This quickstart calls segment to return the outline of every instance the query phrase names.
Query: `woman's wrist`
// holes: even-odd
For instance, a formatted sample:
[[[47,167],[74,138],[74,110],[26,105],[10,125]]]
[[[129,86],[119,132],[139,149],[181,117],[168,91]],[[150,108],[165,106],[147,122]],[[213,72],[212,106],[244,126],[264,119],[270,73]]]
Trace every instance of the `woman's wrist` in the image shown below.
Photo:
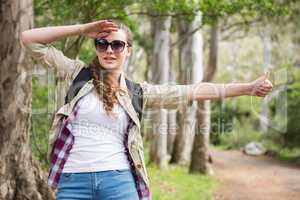
[[[245,90],[244,88],[244,95],[252,96],[253,95],[254,85],[251,83],[245,83],[244,86]]]
[[[76,25],[76,34],[82,36],[83,36],[83,24],[80,24]]]

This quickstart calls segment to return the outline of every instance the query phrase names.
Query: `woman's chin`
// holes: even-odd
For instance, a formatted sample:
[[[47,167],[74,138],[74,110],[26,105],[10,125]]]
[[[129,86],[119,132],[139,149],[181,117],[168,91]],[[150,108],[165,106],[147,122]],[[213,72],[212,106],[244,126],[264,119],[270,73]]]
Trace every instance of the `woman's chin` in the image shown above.
[[[113,70],[120,68],[116,65],[114,64],[110,64],[104,63],[106,64],[102,64],[102,66],[104,69]]]

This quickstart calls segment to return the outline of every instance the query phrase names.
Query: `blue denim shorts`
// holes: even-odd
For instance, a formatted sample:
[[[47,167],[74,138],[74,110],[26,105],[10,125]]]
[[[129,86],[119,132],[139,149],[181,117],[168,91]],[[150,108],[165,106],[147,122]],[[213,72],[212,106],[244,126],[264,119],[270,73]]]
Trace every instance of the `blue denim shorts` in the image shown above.
[[[131,170],[127,169],[122,169],[120,170],[112,170],[96,172],[72,173],[62,173],[58,185],[56,199],[59,200],[137,200],[139,199],[133,176]]]

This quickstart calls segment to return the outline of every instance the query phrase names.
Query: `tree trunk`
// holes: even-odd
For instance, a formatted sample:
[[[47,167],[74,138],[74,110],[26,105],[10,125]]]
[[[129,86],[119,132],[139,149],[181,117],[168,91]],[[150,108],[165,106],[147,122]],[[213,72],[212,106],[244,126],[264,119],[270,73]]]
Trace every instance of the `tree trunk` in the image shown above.
[[[154,63],[154,67],[156,66],[158,70],[156,74],[158,75],[153,79],[159,81],[155,83],[164,84],[168,83],[169,75],[170,61],[169,57],[170,45],[170,35],[171,17],[162,18],[157,20],[155,25],[154,48],[154,53],[153,57]],[[160,169],[166,169],[168,164],[169,158],[167,152],[167,132],[168,124],[167,117],[168,113],[166,109],[159,109],[158,113],[154,117],[153,115],[154,123],[153,138],[150,149],[150,161],[154,161],[158,165]]]
[[[177,122],[176,118],[177,114],[177,110],[173,109],[175,110],[168,110],[168,133],[167,152],[170,159],[173,151],[175,138],[176,138],[177,130]],[[175,77],[174,73],[171,73],[172,70],[170,70],[169,77],[170,82],[172,83],[176,83],[175,78]],[[170,61],[171,59],[172,52],[171,50]],[[172,67],[172,64],[171,65]]]
[[[0,137],[0,154],[1,158],[0,165],[0,199],[11,200],[31,200],[54,199],[54,194],[46,184],[47,174],[42,171],[38,162],[32,156],[31,149],[29,143],[29,136],[31,113],[31,68],[32,64],[26,62],[24,51],[21,47],[19,40],[22,31],[33,27],[33,2],[30,0],[13,0],[9,1],[1,1],[0,24],[1,29],[0,34],[1,38],[0,49],[0,107],[0,128],[1,132]]]
[[[190,166],[190,173],[200,172],[200,173],[212,175],[213,171],[209,161],[211,160],[209,152],[209,142],[211,122],[211,115],[210,111],[211,109],[209,100],[204,101],[199,101],[198,104],[197,119],[198,117],[198,124],[194,141],[193,149],[192,154],[192,160]],[[209,59],[208,63],[207,72],[204,78],[205,81],[212,81],[216,72],[217,68],[218,48],[218,26],[217,21],[211,28],[210,42]]]
[[[146,58],[146,69],[144,75],[146,81],[151,82],[155,82],[154,80],[154,76],[156,71],[156,67],[153,62],[154,58],[152,44],[151,46],[147,45],[145,45],[144,50],[145,50]],[[154,116],[153,112],[148,110],[144,110],[146,111],[143,114],[143,121],[142,126],[143,124],[143,129],[142,134],[146,141],[150,143],[154,141],[152,141],[153,133],[153,117],[151,116]],[[141,35],[145,36],[145,41],[142,42],[147,42],[147,44],[151,44],[154,43],[155,27],[155,20],[157,19],[149,17],[149,21],[150,27],[144,26],[144,29],[140,30],[141,31]],[[150,154],[152,153],[150,150]]]
[[[232,82],[236,82],[237,81],[237,77],[239,64],[237,59],[238,57],[238,53],[240,52],[241,48],[240,44],[238,43],[233,43],[230,45],[231,51],[231,63],[230,65],[232,66],[230,72],[231,76],[231,80]],[[233,113],[236,113],[237,111],[237,98],[239,97],[232,97],[231,100],[231,109]],[[225,103],[223,98],[221,101],[221,111],[224,112]],[[237,121],[236,116],[233,116],[232,123],[232,127],[235,127],[236,121]],[[223,126],[223,123],[222,125],[219,126]]]
[[[209,56],[208,64],[204,78],[204,82],[209,82],[213,80],[215,76],[217,70],[218,52],[218,39],[219,35],[218,26],[218,22],[216,22],[212,25],[210,33]]]
[[[196,117],[197,107],[197,103],[195,100],[191,105],[187,105],[178,113],[178,117],[179,131],[175,138],[175,142],[171,162],[183,165],[190,163],[192,146],[195,133],[195,128],[197,120]],[[180,45],[180,49],[179,53],[181,74],[183,74],[184,78],[180,78],[185,84],[189,84],[196,83],[201,81],[203,77],[203,54],[202,50],[203,46],[202,35],[201,31],[197,31],[190,37]],[[193,31],[201,25],[201,18],[200,14],[196,16],[192,22],[188,22],[185,20],[181,20],[179,27],[179,32],[181,36],[188,33]]]
[[[212,175],[213,173],[211,166],[209,162],[210,158],[209,153],[209,144],[210,122],[210,102],[211,101],[207,100],[206,101],[202,101],[198,103],[197,118],[198,116],[198,124],[194,141],[192,153],[192,157],[190,167],[189,169],[190,173],[200,173],[205,174]]]
[[[271,44],[270,31],[270,27],[267,26],[263,31],[261,34],[261,38],[263,45],[263,61],[262,68],[263,72],[266,72],[269,68],[271,64]],[[266,133],[268,130],[268,123],[269,125],[268,118],[268,114],[269,116],[268,109],[268,102],[267,98],[263,98],[263,100],[261,106],[261,112],[259,117],[260,123],[260,128],[262,133]]]

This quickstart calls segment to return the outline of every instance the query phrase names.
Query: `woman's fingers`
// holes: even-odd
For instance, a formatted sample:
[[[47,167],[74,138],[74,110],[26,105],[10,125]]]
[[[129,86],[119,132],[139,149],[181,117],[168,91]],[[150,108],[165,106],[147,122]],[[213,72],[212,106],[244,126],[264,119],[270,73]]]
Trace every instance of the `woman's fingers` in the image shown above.
[[[262,86],[260,87],[255,91],[255,95],[257,96],[264,97],[265,96],[272,91],[272,87],[266,87]]]
[[[273,86],[271,82],[267,79],[266,79],[258,85],[257,90],[258,91],[264,92],[266,93],[270,93],[268,92],[272,91]],[[268,75],[266,73],[265,77],[267,78]]]
[[[100,38],[108,36],[110,32],[115,31],[117,31],[117,29],[106,29],[104,30],[100,31],[102,32],[97,33],[96,38]]]
[[[272,87],[266,87],[263,86],[259,87],[257,91],[266,92],[267,93],[272,91]]]
[[[256,91],[255,95],[261,97],[265,97],[268,93],[267,92],[257,91]]]
[[[82,30],[83,31],[81,31],[83,35],[93,38],[99,37],[103,37],[107,35],[107,34],[104,33],[109,33],[113,31],[117,31],[118,29],[118,25],[110,21],[106,20],[102,20],[98,21],[89,23],[83,25]]]
[[[102,29],[112,28],[113,29],[117,29],[118,27],[119,26],[114,23],[110,21],[106,20],[102,21],[99,22],[99,27]]]
[[[272,91],[272,87],[270,86],[261,86],[257,89],[263,91],[268,92]]]
[[[97,33],[97,37],[105,37],[111,32],[116,31],[118,30],[118,26],[115,24],[111,22],[107,21],[101,21],[99,24],[98,28],[100,29],[98,35]]]
[[[103,29],[118,29],[118,26],[113,24],[103,24],[105,25],[100,25],[100,27],[98,28]]]
[[[264,97],[269,94],[272,90],[273,86],[269,80],[265,80],[264,82],[257,87],[256,86],[255,93],[254,91],[255,96]]]
[[[267,72],[254,81],[253,81],[252,85],[253,87],[251,95],[262,97],[266,96],[266,95],[272,91],[273,86],[271,82],[268,78],[269,77],[269,73]]]
[[[99,32],[96,36],[96,38],[101,38],[105,37],[109,35],[109,32]]]

